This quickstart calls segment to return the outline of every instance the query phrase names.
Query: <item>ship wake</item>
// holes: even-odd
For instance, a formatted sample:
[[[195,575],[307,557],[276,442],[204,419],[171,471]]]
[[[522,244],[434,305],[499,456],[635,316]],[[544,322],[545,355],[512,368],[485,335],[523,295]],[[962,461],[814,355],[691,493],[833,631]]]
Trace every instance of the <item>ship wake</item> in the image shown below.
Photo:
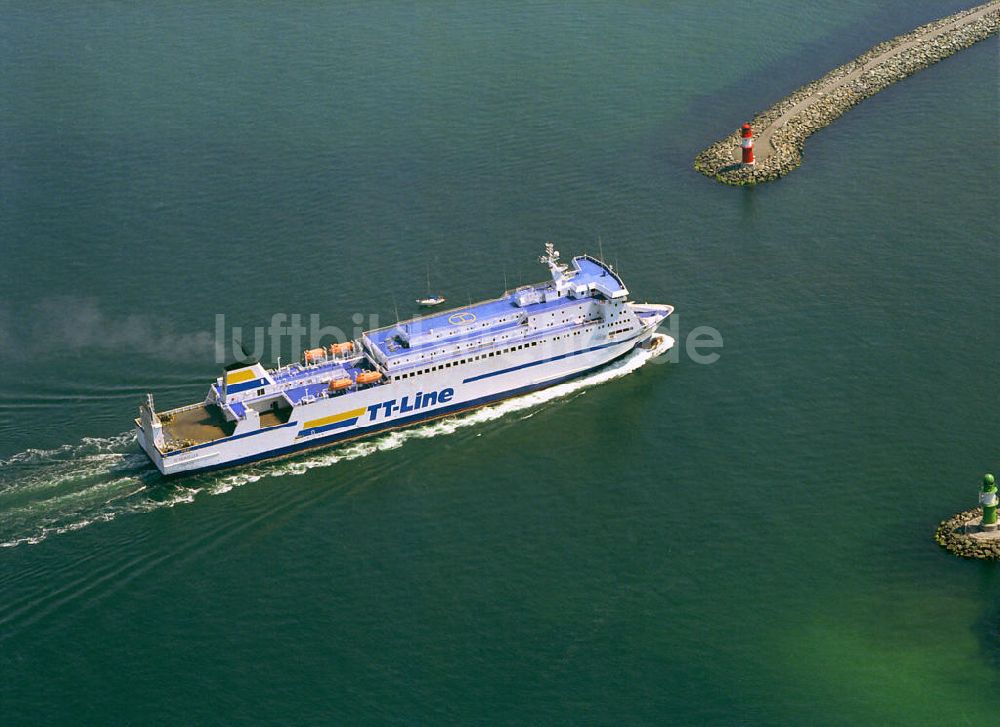
[[[467,413],[311,453],[219,473],[196,475],[180,481],[166,481],[138,448],[132,431],[108,438],[85,438],[78,443],[47,450],[30,449],[0,461],[0,548],[39,543],[50,536],[79,530],[97,522],[108,522],[116,517],[194,502],[199,495],[220,495],[261,479],[296,475],[399,447],[411,439],[427,439],[488,422],[522,411],[529,417],[541,406],[587,388],[624,376],[653,360],[666,346],[651,351],[638,349],[618,361],[577,379]]]

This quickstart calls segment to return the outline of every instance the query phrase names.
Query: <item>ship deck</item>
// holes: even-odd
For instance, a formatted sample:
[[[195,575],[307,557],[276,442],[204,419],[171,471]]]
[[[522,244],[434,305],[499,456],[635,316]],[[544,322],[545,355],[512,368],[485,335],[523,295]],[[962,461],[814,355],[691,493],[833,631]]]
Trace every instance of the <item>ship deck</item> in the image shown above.
[[[167,412],[160,415],[165,440],[168,445],[179,444],[183,446],[208,442],[231,436],[235,428],[235,422],[228,422],[219,408],[214,405],[201,405],[171,412]]]
[[[159,415],[163,428],[164,437],[168,446],[188,446],[210,442],[232,436],[236,426],[236,422],[227,421],[219,407],[213,404],[208,405],[204,404],[163,413]],[[264,428],[287,422],[292,409],[270,410],[260,413],[260,427]]]
[[[330,380],[340,378],[356,379],[357,375],[371,368],[358,357],[347,360],[332,360],[313,365],[294,363],[279,369],[271,369],[267,372],[291,405],[297,405],[303,397],[318,397],[326,391]],[[245,410],[245,404],[241,402],[234,402],[228,405],[238,417],[242,417]],[[218,382],[211,386],[219,401],[225,398]],[[319,378],[319,382],[309,381]]]
[[[487,325],[460,336],[448,337],[448,343],[459,343],[495,335],[520,326],[519,321],[500,321],[507,315],[516,311],[524,311],[532,315],[556,310],[580,302],[571,298],[561,298],[546,302],[533,303],[525,308],[518,306],[513,300],[518,291],[532,288],[541,291],[552,287],[549,282],[525,286],[513,291],[506,291],[501,297],[424,316],[418,316],[390,326],[366,332],[368,339],[388,360],[420,350],[439,346],[442,341],[429,341],[402,348],[393,345],[393,338],[400,328],[416,332],[427,332],[479,321]],[[627,291],[619,276],[609,267],[592,257],[584,255],[573,258],[574,272],[571,279],[577,285],[594,285],[608,297],[617,296]]]

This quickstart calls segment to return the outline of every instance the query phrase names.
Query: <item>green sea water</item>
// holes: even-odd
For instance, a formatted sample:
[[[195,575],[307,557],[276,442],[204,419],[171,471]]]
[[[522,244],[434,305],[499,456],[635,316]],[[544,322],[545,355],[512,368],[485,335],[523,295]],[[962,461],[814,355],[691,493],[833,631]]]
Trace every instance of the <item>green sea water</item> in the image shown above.
[[[804,166],[776,184],[741,190],[716,185],[691,169],[695,153],[797,87],[885,39],[963,7],[959,2],[847,2],[648,3],[0,3],[0,545],[0,723],[651,724],[991,724],[1000,692],[1000,575],[995,564],[954,560],[931,541],[936,521],[975,504],[978,477],[999,466],[998,40],[990,39],[876,95],[807,142]],[[535,259],[548,239],[567,255],[604,248],[637,299],[676,305],[681,350],[675,362],[626,361],[619,369],[464,417],[269,464],[164,483],[127,434],[140,395],[151,390],[162,408],[200,400],[215,375],[215,314],[248,331],[282,311],[350,329],[354,313],[390,320],[426,291],[426,269],[452,301],[478,300],[545,276]],[[714,327],[725,341],[715,364],[697,364],[682,348],[697,326]],[[295,355],[289,346],[264,351],[266,360]]]

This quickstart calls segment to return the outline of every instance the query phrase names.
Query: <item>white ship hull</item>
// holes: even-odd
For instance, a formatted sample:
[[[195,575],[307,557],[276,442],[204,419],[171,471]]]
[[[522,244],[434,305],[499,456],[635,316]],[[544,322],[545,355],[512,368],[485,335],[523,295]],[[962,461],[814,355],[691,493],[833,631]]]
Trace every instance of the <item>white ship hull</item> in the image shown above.
[[[506,291],[502,297],[365,332],[360,339],[306,350],[301,362],[268,371],[255,360],[226,367],[202,403],[158,413],[150,393],[142,405],[136,422],[138,442],[165,476],[232,466],[347,440],[460,412],[555,384],[596,369],[653,340],[661,352],[675,343],[667,336],[653,336],[658,326],[674,310],[668,305],[631,303],[621,278],[604,262],[586,255],[574,257],[571,268],[559,262],[559,254],[549,243],[541,260],[550,270],[552,281]]]
[[[296,407],[288,423],[164,454],[149,442],[142,427],[136,428],[139,443],[164,475],[175,475],[233,466],[294,453],[365,436],[389,429],[411,425],[475,408],[557,384],[605,365],[651,340],[655,326],[650,326],[636,336],[619,342],[591,340],[588,345],[573,349],[553,345],[550,351],[540,353],[528,348],[506,362],[500,374],[488,359],[431,373],[418,380],[402,380],[374,387],[350,396],[320,400]],[[357,414],[330,425],[322,431],[310,432],[305,423],[346,414]],[[664,353],[673,345],[673,338],[663,335],[657,344]],[[426,395],[432,393],[445,400],[424,405]]]

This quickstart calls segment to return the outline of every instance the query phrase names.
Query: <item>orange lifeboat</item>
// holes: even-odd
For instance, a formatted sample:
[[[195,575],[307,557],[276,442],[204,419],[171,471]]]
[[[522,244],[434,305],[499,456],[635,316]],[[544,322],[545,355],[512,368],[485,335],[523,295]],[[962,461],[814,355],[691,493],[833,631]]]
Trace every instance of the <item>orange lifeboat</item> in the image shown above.
[[[356,382],[360,385],[375,383],[382,378],[382,373],[375,371],[368,371],[357,374]]]
[[[306,363],[314,363],[323,360],[326,356],[326,349],[321,347],[319,348],[309,349],[304,351],[304,359]]]
[[[340,391],[349,388],[353,383],[350,378],[340,378],[329,381],[329,390],[334,391]]]
[[[344,343],[334,343],[329,346],[329,351],[330,355],[337,356],[347,354],[353,351],[353,343],[349,341]]]

